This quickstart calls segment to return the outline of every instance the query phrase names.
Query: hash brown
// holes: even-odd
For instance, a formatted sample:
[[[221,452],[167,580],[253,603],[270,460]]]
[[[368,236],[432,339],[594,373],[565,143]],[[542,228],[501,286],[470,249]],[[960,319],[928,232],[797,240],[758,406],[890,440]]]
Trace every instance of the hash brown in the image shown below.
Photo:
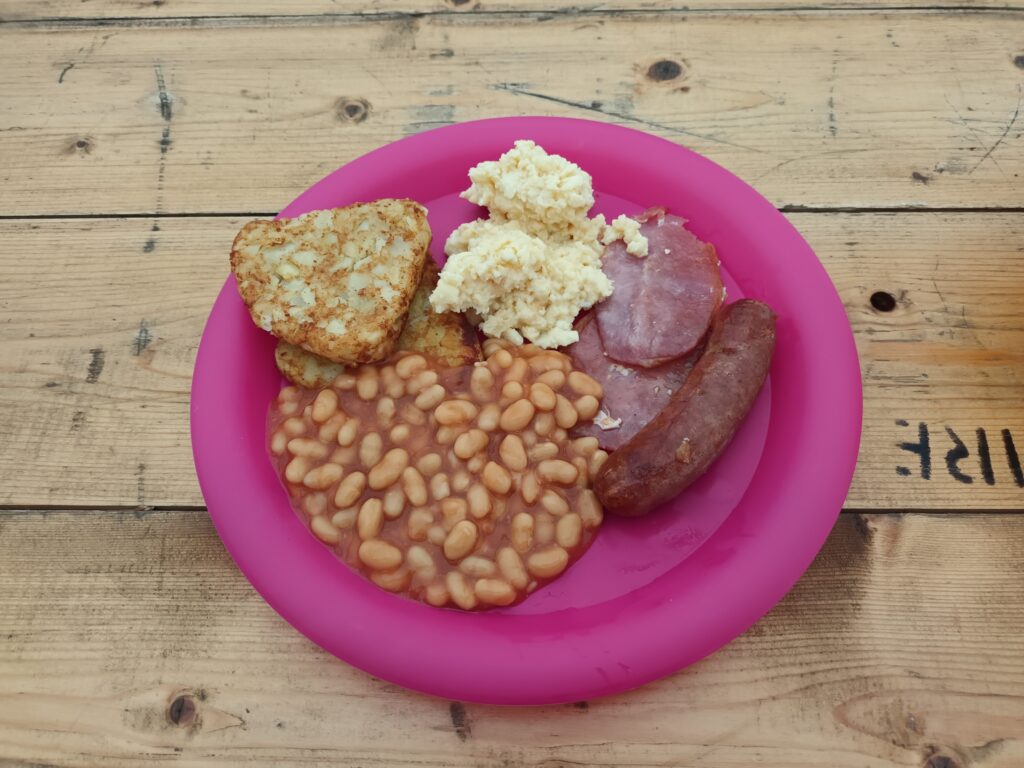
[[[340,364],[357,364],[376,361],[388,356],[395,346],[423,271],[431,235],[425,207],[409,200],[386,199],[334,209],[315,211],[290,219],[272,221],[258,220],[247,223],[234,239],[230,262],[240,293],[255,323],[279,338]]]

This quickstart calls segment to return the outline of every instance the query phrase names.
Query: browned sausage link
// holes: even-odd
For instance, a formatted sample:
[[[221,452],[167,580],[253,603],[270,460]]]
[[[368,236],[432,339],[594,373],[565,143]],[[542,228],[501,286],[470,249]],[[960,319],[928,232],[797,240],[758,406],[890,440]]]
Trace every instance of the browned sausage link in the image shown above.
[[[701,476],[727,445],[752,405],[766,378],[775,342],[775,315],[767,305],[753,300],[741,300],[723,308],[715,318],[706,349],[686,381],[661,412],[629,441],[610,456],[595,478],[595,491],[607,511],[624,516],[640,516],[671,499]]]

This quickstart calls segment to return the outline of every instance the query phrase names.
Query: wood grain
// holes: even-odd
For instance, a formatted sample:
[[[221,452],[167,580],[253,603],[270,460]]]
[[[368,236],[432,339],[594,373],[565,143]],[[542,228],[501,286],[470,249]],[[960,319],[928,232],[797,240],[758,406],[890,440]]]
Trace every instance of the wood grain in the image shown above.
[[[201,506],[202,500],[194,477],[188,432],[188,399],[192,366],[205,318],[227,274],[227,250],[241,218],[209,218],[0,221],[0,236],[11,256],[0,261],[0,303],[7,319],[0,327],[0,430],[8,438],[0,442],[0,505]],[[1000,430],[1011,430],[1018,452],[1024,456],[1024,282],[1024,217],[1017,214],[793,214],[789,217],[810,241],[837,285],[856,333],[865,380],[864,434],[858,468],[847,504],[854,508],[1019,509],[1024,507],[1024,488],[1017,486],[1004,452]],[[916,440],[920,422],[928,424],[932,449],[930,480],[922,479],[919,457],[897,445]],[[962,483],[947,471],[946,454],[954,448],[947,426],[964,440],[971,454],[955,465],[973,480]],[[978,428],[987,430],[994,484],[984,482],[975,440]],[[897,299],[893,312],[874,310],[869,297],[881,290]],[[898,465],[912,470],[909,476],[897,475]]]
[[[117,19],[200,18],[218,16],[317,16],[342,15],[462,13],[472,14],[537,12],[576,15],[587,12],[674,12],[797,9],[815,11],[826,9],[865,9],[865,4],[847,0],[692,0],[685,3],[668,3],[657,0],[618,0],[609,3],[592,0],[557,3],[540,0],[503,0],[483,2],[475,0],[311,0],[287,5],[261,0],[240,4],[231,0],[181,0],[153,2],[149,0],[94,0],[84,3],[79,0],[0,0],[0,20],[14,21],[68,19]],[[941,4],[933,0],[877,0],[869,6],[874,11],[889,8],[930,8]],[[1002,9],[1023,7],[1019,2],[996,0],[960,0],[954,5],[968,9],[985,8]]]
[[[498,766],[768,766],[1017,768],[1024,760],[1024,584],[1024,518],[1013,516],[844,515],[814,565],[783,602],[736,642],[685,671],[627,694],[570,706],[507,709],[431,699],[370,677],[328,656],[287,625],[259,598],[228,558],[204,513],[18,512],[0,516],[0,750],[10,765],[135,766],[144,761],[173,760],[176,765]]]
[[[1024,159],[1020,114],[1024,84],[1023,15],[1011,12],[941,12],[914,13],[559,14],[548,16],[467,13],[408,17],[243,19],[229,18],[112,24],[0,25],[0,134],[0,208],[4,215],[275,211],[316,179],[354,157],[407,134],[461,120],[501,115],[552,114],[611,121],[653,132],[702,152],[753,183],[778,206],[857,207],[910,206],[1022,207],[1024,186],[1017,181]]]

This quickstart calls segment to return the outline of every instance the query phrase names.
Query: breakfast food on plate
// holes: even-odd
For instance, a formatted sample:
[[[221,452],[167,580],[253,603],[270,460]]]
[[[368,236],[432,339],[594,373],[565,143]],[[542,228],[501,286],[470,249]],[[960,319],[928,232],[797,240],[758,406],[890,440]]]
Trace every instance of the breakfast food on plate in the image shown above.
[[[614,286],[601,269],[601,239],[631,238],[626,247],[637,253],[646,252],[646,240],[623,216],[607,228],[603,215],[590,219],[587,215],[594,202],[591,177],[576,165],[559,156],[548,153],[531,141],[519,141],[496,161],[483,162],[468,171],[472,184],[461,196],[489,209],[490,217],[461,224],[449,237],[444,248],[449,258],[430,301],[436,310],[472,311],[480,320],[484,334],[522,344],[524,339],[545,348],[569,345],[578,339],[572,325],[578,313],[611,294]]]
[[[775,315],[769,307],[761,302],[743,299],[727,306],[716,316],[706,347],[684,384],[659,414],[630,440],[613,453],[597,475],[595,485],[598,496],[607,511],[626,516],[641,515],[676,496],[704,473],[728,443],[749,411],[766,378],[775,343]]]
[[[581,338],[567,350],[576,367],[585,372],[601,384],[604,392],[600,410],[593,420],[579,424],[570,431],[573,437],[591,436],[597,439],[601,448],[608,451],[617,449],[631,438],[663,409],[688,376],[699,354],[699,348],[692,353],[654,368],[646,368],[619,363],[606,356],[593,312],[588,312],[575,326]]]
[[[472,611],[515,604],[565,571],[590,545],[607,510],[624,517],[645,514],[684,490],[719,456],[750,409],[767,375],[774,344],[774,314],[766,305],[745,299],[722,308],[724,290],[715,249],[686,230],[684,220],[655,207],[636,217],[589,216],[594,200],[591,177],[577,165],[528,141],[518,141],[507,153],[469,169],[471,184],[461,197],[489,208],[489,218],[465,222],[446,238],[447,262],[441,271],[426,254],[431,235],[424,207],[411,201],[390,199],[246,225],[235,239],[230,264],[254,323],[278,337],[276,367],[295,385],[282,389],[267,416],[270,455],[298,515],[320,541],[382,589],[433,605]]]
[[[447,312],[434,312],[429,303],[429,296],[437,283],[439,269],[429,258],[424,266],[422,278],[411,303],[405,324],[395,346],[395,351],[416,351],[428,353],[446,365],[458,365],[469,364],[480,359],[480,346],[475,331],[462,314]],[[322,388],[331,384],[337,376],[345,371],[345,367],[290,343],[279,340],[274,354],[278,369],[290,382],[309,388]]]
[[[231,253],[231,265],[242,297],[255,323],[279,338],[341,364],[355,364],[383,359],[392,351],[422,273],[431,236],[424,207],[409,200],[387,199],[335,209],[315,211],[290,219],[248,222],[236,236]]]
[[[589,485],[608,456],[593,438],[569,439],[567,430],[598,411],[601,386],[573,368],[567,355],[529,345],[518,347],[492,340],[487,343],[487,360],[474,366],[444,367],[418,353],[402,353],[385,364],[365,365],[338,377],[331,387],[318,391],[287,388],[281,391],[269,417],[270,450],[294,504],[315,535],[348,563],[384,589],[438,606],[453,605],[466,610],[513,604],[561,573],[586,549],[602,519],[602,509]]]
[[[685,228],[683,219],[667,214],[662,208],[651,208],[640,217],[640,231],[648,238],[649,254],[645,259],[629,255],[627,246],[620,242],[613,242],[604,253],[603,268],[615,286],[615,292],[596,308],[597,322],[605,352],[618,362],[645,367],[654,367],[687,354],[700,342],[723,298],[724,291],[719,272],[719,263],[714,247],[699,240]]]

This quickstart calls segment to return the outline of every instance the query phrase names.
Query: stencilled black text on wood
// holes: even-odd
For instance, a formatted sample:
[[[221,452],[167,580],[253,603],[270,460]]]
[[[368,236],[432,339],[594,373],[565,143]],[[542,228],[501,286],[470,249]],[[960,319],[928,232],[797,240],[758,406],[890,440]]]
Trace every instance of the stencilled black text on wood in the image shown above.
[[[967,485],[976,481],[991,485],[1006,480],[1024,489],[1024,473],[1013,435],[1009,429],[993,430],[990,448],[990,435],[984,428],[977,428],[973,432],[962,430],[958,431],[949,426],[931,428],[925,421],[916,424],[916,435],[910,432],[913,428],[908,421],[900,419],[895,422],[898,427],[907,429],[909,439],[896,444],[899,448],[916,457],[916,466],[896,465],[896,473],[904,477],[917,476],[926,480],[931,480],[934,472],[943,469],[954,479]]]

